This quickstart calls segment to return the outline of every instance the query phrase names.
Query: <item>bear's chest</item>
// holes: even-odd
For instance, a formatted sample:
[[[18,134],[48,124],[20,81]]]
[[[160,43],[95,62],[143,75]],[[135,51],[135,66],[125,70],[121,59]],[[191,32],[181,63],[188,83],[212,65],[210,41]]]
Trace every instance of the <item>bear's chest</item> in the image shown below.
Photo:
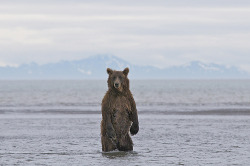
[[[130,103],[127,98],[123,96],[119,96],[115,98],[114,99],[112,105],[112,110],[114,113],[121,112],[119,113],[125,112],[129,112],[131,111],[131,107]]]

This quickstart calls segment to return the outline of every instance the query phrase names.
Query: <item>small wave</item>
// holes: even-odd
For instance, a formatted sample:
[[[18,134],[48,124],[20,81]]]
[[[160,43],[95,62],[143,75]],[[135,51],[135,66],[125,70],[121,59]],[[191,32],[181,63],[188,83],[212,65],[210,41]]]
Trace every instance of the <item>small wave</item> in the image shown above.
[[[187,102],[189,103],[181,102],[136,102],[137,106],[250,106],[250,102],[224,102],[212,103],[206,102],[208,103],[195,103],[189,102],[191,103]]]
[[[71,153],[63,152],[57,152],[59,153],[55,152],[45,152],[37,153],[33,152],[35,153],[31,152],[11,152],[9,153],[0,153],[0,155],[84,155],[84,153],[75,153],[69,152]]]
[[[243,108],[235,109],[228,108],[224,108],[222,109],[218,109],[202,110],[184,111],[141,111],[140,114],[152,114],[169,115],[223,115],[245,115],[250,116],[250,108],[242,109]]]
[[[176,109],[171,108],[159,107],[161,108],[153,107],[149,107],[145,108],[138,108],[138,113],[140,114],[144,114],[165,115],[250,115],[250,107],[240,108],[241,107],[229,108],[211,108],[203,107],[205,108],[200,107],[180,108],[174,108]],[[46,114],[44,115],[51,114],[101,114],[101,108],[99,107],[89,107],[87,108],[51,108],[43,109],[45,108],[35,109],[31,109],[33,108],[27,109],[28,108],[18,109],[13,108],[11,109],[0,109],[0,114]]]

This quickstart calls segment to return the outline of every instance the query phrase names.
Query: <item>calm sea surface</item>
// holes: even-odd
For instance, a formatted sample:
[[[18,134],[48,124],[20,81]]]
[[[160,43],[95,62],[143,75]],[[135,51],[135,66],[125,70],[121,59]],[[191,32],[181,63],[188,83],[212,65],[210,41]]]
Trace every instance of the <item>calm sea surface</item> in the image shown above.
[[[156,114],[161,113],[178,113],[191,112],[195,113],[199,111],[212,111],[220,113],[223,111],[227,114],[233,111],[247,111],[250,107],[250,81],[236,80],[167,80],[161,81],[157,80],[142,80],[138,81],[130,81],[130,88],[134,96],[139,111],[143,113],[152,113]],[[107,83],[103,80],[90,81],[0,81],[0,113],[10,114],[14,112],[17,113],[55,113],[59,112],[72,113],[79,111],[79,113],[84,113],[84,111],[96,111],[100,112],[101,101],[107,89]]]
[[[130,88],[135,98],[138,109],[140,128],[139,134],[132,137],[134,144],[134,152],[118,152],[102,153],[100,139],[101,101],[107,89],[107,84],[105,80],[77,81],[40,81],[0,81],[0,165],[249,165],[250,159],[250,80],[244,80],[138,80],[130,82]]]

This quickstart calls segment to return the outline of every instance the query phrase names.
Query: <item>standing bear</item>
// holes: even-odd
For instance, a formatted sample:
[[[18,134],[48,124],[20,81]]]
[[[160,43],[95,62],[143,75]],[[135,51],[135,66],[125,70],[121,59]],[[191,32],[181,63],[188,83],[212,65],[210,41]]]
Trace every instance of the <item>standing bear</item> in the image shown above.
[[[139,131],[139,127],[137,111],[135,102],[131,92],[129,88],[129,80],[127,76],[129,72],[129,68],[126,68],[122,71],[117,71],[107,68],[107,72],[109,76],[108,79],[108,90],[105,95],[102,101],[102,114],[101,131],[101,135],[102,151],[106,152],[111,151],[117,149],[121,151],[133,151],[133,143],[130,136],[129,131],[133,136]]]

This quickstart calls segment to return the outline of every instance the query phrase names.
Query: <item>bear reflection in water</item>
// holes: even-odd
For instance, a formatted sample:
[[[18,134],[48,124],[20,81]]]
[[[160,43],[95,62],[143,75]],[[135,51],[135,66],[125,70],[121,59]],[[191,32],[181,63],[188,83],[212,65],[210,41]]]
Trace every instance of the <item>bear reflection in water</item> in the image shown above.
[[[123,151],[113,150],[115,151],[107,152],[103,152],[102,155],[104,157],[106,157],[110,159],[114,159],[119,158],[119,159],[121,158],[134,157],[138,156],[138,153],[134,151]]]
[[[108,90],[105,95],[102,101],[102,112],[101,133],[102,151],[107,152],[117,149],[120,151],[133,151],[133,143],[130,136],[129,131],[133,135],[137,134],[139,130],[139,125],[137,111],[135,102],[131,92],[129,88],[129,80],[127,76],[130,69],[126,68],[122,71],[118,71],[112,70],[108,67],[107,72],[109,76],[108,79]]]

